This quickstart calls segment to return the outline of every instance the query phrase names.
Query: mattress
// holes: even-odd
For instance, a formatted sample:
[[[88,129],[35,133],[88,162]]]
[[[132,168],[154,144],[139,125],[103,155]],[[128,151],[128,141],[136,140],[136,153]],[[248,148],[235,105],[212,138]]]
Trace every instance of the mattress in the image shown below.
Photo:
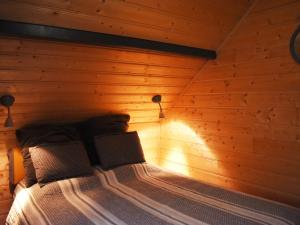
[[[29,188],[25,188],[22,182],[16,187],[14,202],[7,218],[7,225],[21,224],[56,225],[62,224],[66,225],[113,224],[141,224],[145,225],[160,224],[184,224],[203,225],[210,224],[251,225],[258,224],[285,225],[300,224],[300,213],[299,209],[248,195],[222,189],[167,171],[146,163],[121,166],[109,171],[103,171],[98,167],[94,167],[94,176],[75,178],[52,182],[42,187],[36,184]]]

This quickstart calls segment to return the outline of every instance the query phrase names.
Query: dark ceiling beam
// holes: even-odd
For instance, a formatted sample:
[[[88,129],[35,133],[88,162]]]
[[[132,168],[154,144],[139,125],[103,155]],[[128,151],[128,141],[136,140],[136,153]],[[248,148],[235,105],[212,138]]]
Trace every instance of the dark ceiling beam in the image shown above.
[[[43,25],[19,22],[10,21],[4,20],[0,20],[0,33],[6,35],[18,36],[23,37],[40,38],[44,39],[61,41],[72,42],[94,45],[100,45],[128,47],[140,48],[145,49],[175,53],[200,57],[210,59],[216,59],[216,51],[206,49],[191,47],[180,45],[161,42],[142,39],[122,36],[109,34],[65,28]]]

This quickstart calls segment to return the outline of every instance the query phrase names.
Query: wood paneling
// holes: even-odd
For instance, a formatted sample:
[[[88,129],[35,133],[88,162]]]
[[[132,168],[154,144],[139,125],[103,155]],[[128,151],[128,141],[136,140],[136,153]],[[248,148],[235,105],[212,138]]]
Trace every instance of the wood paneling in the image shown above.
[[[0,19],[37,23],[134,37],[204,48],[220,49],[218,60],[207,62],[198,58],[136,49],[94,46],[7,37],[0,37],[0,93],[11,93],[17,98],[12,110],[16,128],[10,130],[0,125],[0,224],[4,218],[12,198],[8,189],[8,166],[6,150],[15,145],[14,129],[30,123],[41,122],[76,121],[104,113],[122,112],[131,114],[130,130],[138,130],[146,156],[148,161],[186,174],[202,181],[233,189],[300,206],[299,152],[300,146],[300,67],[291,59],[289,51],[289,38],[299,23],[299,0],[260,0],[229,37],[227,36],[254,1],[250,0],[228,0],[225,7],[223,1],[133,0],[78,1],[74,0],[2,0],[0,4]],[[163,94],[163,106],[168,119],[159,123],[157,105],[150,102],[153,94]],[[0,122],[6,119],[6,110],[0,106]]]
[[[36,40],[1,37],[0,42],[1,49],[0,56],[0,93],[12,93],[17,98],[12,110],[16,128],[35,121],[60,120],[68,119],[77,120],[102,113],[113,112],[126,112],[132,115],[131,123],[148,122],[158,122],[157,111],[157,106],[151,102],[151,96],[158,93],[163,94],[163,105],[168,108],[174,97],[179,93],[189,80],[203,64],[205,60],[189,57],[185,57],[173,54],[167,54],[156,52],[131,49],[110,48]],[[0,117],[3,121],[6,116],[5,108],[1,108]],[[7,131],[2,126],[1,131]]]
[[[174,168],[196,178],[221,186],[253,194],[298,206],[300,206],[300,151],[300,128],[299,124],[300,82],[300,68],[291,57],[289,51],[289,40],[294,30],[299,24],[299,13],[300,5],[299,1],[284,0],[258,1],[256,5],[244,19],[219,52],[219,58],[215,61],[207,62],[197,76],[180,97],[167,112],[168,118],[162,125],[161,148],[159,159],[160,164],[169,168]]]
[[[0,3],[0,18],[24,22],[29,22],[71,28],[115,34],[134,37],[174,43],[203,48],[216,49],[232,28],[252,3],[252,0],[242,0],[240,1],[230,0],[226,2],[226,7],[219,1],[204,1],[206,0],[188,1],[174,0],[170,1],[144,0],[140,1],[132,0],[128,1],[116,0],[105,0],[101,1],[95,0],[82,1],[74,0],[2,0]]]
[[[0,127],[0,210],[0,222],[8,210],[11,197],[8,187],[8,164],[6,153],[8,149],[16,146],[14,130],[27,124],[56,122],[77,121],[106,113],[122,112],[131,114],[130,130],[138,130],[145,153],[146,158],[149,162],[157,163],[159,143],[158,105],[151,103],[151,97],[156,94],[164,94],[162,105],[166,108],[170,107],[173,100],[203,64],[206,60],[193,57],[189,57],[152,51],[123,48],[92,46],[59,42],[15,38],[1,36],[0,41],[0,94],[11,93],[17,98],[12,110],[15,127],[11,128]],[[4,122],[6,115],[5,107],[0,107],[0,121]]]
[[[1,224],[5,224],[6,214],[7,216],[8,210],[11,206],[12,201],[10,199],[8,200],[4,200],[0,201],[0,222]]]

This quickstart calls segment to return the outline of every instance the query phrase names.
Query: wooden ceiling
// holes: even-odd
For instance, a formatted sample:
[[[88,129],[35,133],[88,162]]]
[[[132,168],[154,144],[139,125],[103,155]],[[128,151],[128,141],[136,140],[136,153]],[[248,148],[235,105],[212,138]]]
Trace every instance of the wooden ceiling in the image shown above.
[[[224,7],[224,1],[218,0],[170,0],[79,0],[2,0],[0,3],[0,18],[10,20],[43,24],[92,31],[121,35],[178,44],[202,48],[216,49],[252,3],[252,0],[226,0],[226,7]]]

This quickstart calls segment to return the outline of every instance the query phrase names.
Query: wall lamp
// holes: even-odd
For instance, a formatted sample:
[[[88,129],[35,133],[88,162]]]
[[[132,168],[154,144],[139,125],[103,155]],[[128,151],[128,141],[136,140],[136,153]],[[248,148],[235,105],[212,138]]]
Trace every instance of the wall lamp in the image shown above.
[[[165,116],[162,109],[161,105],[161,101],[162,99],[161,95],[156,95],[152,97],[152,102],[154,103],[158,103],[160,110],[159,114],[159,118],[165,118]]]
[[[0,104],[1,104],[7,108],[7,112],[8,114],[4,124],[5,127],[13,127],[13,122],[10,110],[10,108],[13,104],[15,100],[15,98],[11,95],[4,95],[0,97]]]

